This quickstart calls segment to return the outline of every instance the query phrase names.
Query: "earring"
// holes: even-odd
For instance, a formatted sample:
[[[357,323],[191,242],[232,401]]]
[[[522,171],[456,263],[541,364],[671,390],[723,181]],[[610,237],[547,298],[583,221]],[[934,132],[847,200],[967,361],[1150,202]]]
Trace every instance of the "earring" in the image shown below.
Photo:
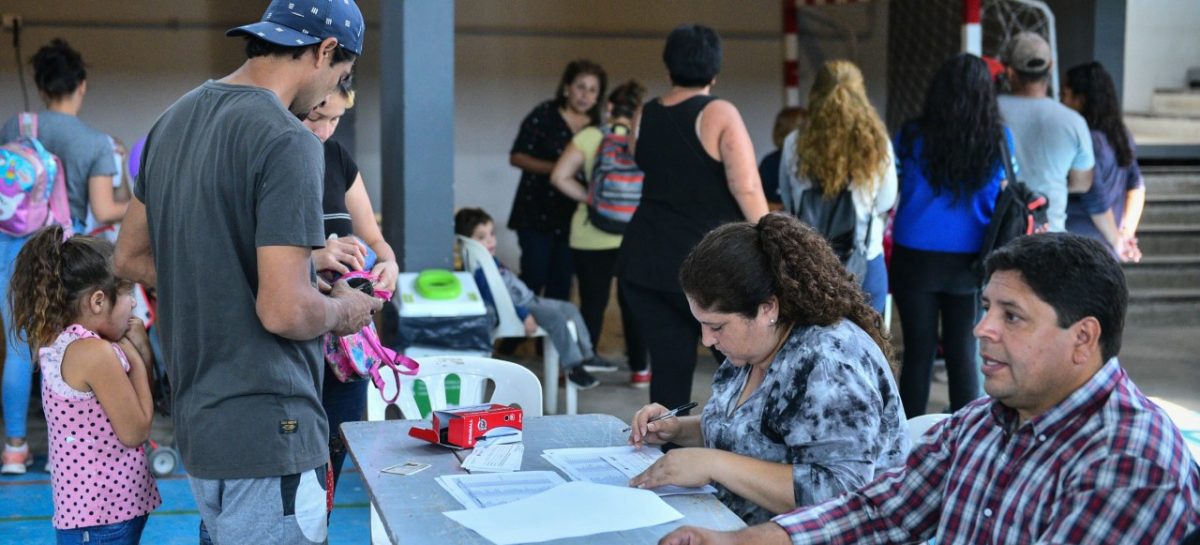
[[[777,321],[776,319],[771,319],[769,322],[770,325],[775,325]]]

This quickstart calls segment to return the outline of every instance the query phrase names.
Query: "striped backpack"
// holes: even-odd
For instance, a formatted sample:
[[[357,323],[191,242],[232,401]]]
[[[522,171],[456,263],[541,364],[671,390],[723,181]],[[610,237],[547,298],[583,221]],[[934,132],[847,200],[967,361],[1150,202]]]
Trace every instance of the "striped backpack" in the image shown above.
[[[589,190],[588,209],[588,219],[597,228],[607,233],[622,234],[637,208],[641,198],[644,174],[638,167],[629,148],[628,128],[619,125],[612,131],[605,131],[593,169]]]
[[[70,236],[72,225],[66,191],[64,168],[59,158],[45,149],[37,139],[38,115],[31,113],[20,113],[18,119],[21,134],[17,139],[0,146],[0,232],[19,237],[26,236],[41,228],[54,223],[62,224]]]

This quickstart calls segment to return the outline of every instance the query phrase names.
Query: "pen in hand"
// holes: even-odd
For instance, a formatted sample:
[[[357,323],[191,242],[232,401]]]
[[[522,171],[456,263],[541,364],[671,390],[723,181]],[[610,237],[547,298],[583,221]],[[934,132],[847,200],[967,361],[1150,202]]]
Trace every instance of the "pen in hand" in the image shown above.
[[[677,416],[681,412],[697,407],[697,403],[693,401],[684,404],[659,415],[647,421],[647,424],[659,421],[668,418]],[[621,433],[627,433],[631,431],[632,427],[627,427],[623,429]]]

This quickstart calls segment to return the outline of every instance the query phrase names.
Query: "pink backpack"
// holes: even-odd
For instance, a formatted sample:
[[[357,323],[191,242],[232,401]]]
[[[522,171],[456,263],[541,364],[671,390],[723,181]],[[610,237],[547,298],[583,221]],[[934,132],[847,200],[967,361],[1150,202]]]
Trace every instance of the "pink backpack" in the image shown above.
[[[26,236],[43,227],[56,223],[62,225],[69,236],[72,230],[72,225],[67,197],[64,168],[60,159],[48,151],[37,139],[38,122],[36,113],[21,113],[18,118],[20,135],[18,139],[0,146],[0,232],[19,237]]]
[[[370,378],[375,385],[384,401],[389,404],[394,403],[400,392],[400,375],[415,375],[420,367],[417,362],[382,345],[373,323],[370,323],[359,332],[351,335],[339,337],[327,333],[323,342],[325,358],[331,370],[337,379],[343,382],[350,382]],[[360,282],[373,282],[378,279],[366,271],[353,271],[341,277],[353,285],[356,279]],[[396,388],[389,398],[385,391],[385,384],[380,374],[381,368],[386,366],[393,372]],[[391,299],[392,293],[384,290],[373,290],[375,296],[387,301]]]

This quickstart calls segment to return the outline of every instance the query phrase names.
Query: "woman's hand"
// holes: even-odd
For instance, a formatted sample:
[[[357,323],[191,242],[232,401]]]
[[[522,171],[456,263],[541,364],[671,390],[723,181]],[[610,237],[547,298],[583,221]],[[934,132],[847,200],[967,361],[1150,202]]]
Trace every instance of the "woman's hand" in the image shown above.
[[[528,314],[524,320],[525,333],[527,337],[531,337],[535,335],[539,326],[536,320],[532,314]]]
[[[712,449],[704,448],[677,448],[666,453],[645,471],[630,480],[629,485],[637,488],[650,489],[668,485],[673,485],[685,487],[700,487],[708,484],[713,480],[709,469],[712,464]]]
[[[398,264],[393,261],[378,261],[370,272],[379,279],[374,283],[374,287],[378,289],[394,292],[399,271]]]
[[[649,421],[669,411],[666,407],[656,403],[652,403],[643,407],[636,412],[630,424],[631,432],[629,439],[630,444],[640,448],[644,444],[665,444],[678,436],[681,426],[680,418],[668,418],[654,422]]]
[[[342,275],[352,270],[361,271],[365,264],[366,251],[358,241],[351,237],[344,238],[332,238],[327,240],[325,248],[314,250],[312,254],[315,267],[318,271],[330,270]]]

